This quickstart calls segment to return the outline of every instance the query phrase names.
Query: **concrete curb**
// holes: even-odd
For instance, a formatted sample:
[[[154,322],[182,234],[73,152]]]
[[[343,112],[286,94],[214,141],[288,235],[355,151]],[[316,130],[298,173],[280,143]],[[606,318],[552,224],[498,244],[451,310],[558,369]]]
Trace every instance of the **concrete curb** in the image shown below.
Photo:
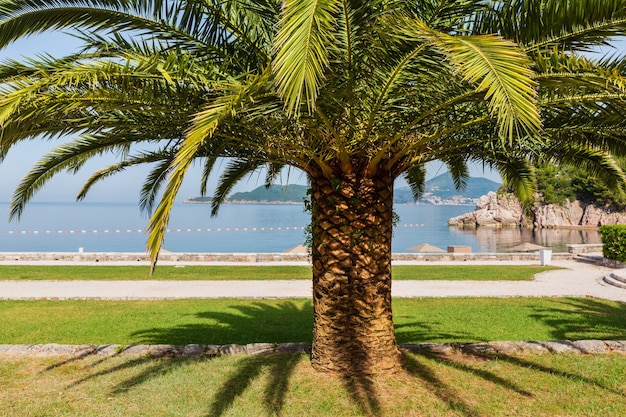
[[[83,264],[91,265],[112,264],[137,265],[150,265],[150,257],[147,253],[83,252],[0,252],[0,264],[13,265],[27,264],[42,265]],[[159,254],[159,265],[191,265],[202,264],[231,265],[250,264],[273,265],[297,264],[310,265],[311,259],[308,254],[278,253],[198,253],[171,252]],[[393,252],[392,259],[396,262],[524,262],[540,263],[540,252],[465,253],[413,253]],[[576,254],[567,252],[558,252],[551,255],[551,260],[571,260],[576,258]]]
[[[230,344],[224,345],[211,345],[191,344],[183,346],[161,344],[161,345],[124,345],[112,344],[108,345],[26,344],[11,345],[0,343],[0,357],[40,358],[45,357],[64,357],[81,358],[93,355],[106,357],[119,356],[143,356],[147,358],[180,357],[187,358],[228,356],[229,355],[261,355],[287,353],[298,353],[311,354],[311,343],[253,343],[245,345]],[[626,353],[626,341],[602,340],[558,340],[554,341],[506,341],[467,343],[437,343],[405,344],[399,345],[400,351],[424,354],[446,354],[459,353],[490,356],[557,353],[586,354]]]

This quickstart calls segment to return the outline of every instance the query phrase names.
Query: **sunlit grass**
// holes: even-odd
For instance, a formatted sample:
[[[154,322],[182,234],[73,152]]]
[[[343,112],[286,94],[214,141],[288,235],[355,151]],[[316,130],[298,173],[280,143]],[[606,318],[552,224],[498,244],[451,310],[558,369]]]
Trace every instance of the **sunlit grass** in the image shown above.
[[[462,416],[626,416],[625,356],[619,354],[583,355],[554,354],[485,358],[463,355],[433,357],[405,354],[406,370],[398,374],[368,378],[351,378],[322,374],[312,370],[306,355],[284,354],[257,357],[239,356],[205,359],[154,359],[142,357],[91,357],[75,360],[52,358],[13,359],[0,357],[0,415],[15,417],[177,416],[328,416],[337,417],[360,416],[431,416],[435,417]]]
[[[368,378],[346,378],[314,372],[307,356],[299,353],[264,356],[238,356],[192,359],[157,359],[140,356],[67,358],[19,358],[0,355],[0,416],[82,417],[111,416],[380,416],[609,416],[626,415],[626,357],[622,354],[581,355],[556,354],[485,357],[466,355],[428,356],[405,354],[405,370],[397,375]],[[212,344],[266,342],[311,342],[312,310],[309,300],[221,300],[102,301],[0,301],[0,340],[5,343],[137,344],[141,343]],[[511,340],[606,339],[626,340],[626,304],[601,300],[566,298],[509,298],[395,299],[393,306],[398,342]]]
[[[280,300],[258,300],[217,299],[203,300],[104,301],[100,300],[32,301],[0,301],[0,343],[17,344],[52,343],[83,344],[201,344],[311,342],[313,315],[311,301],[302,299]],[[626,340],[626,304],[593,299],[555,298],[461,298],[413,299],[395,298],[393,307],[398,343],[414,343],[440,341],[460,341],[594,339],[609,339]]]
[[[151,277],[149,266],[19,266],[0,266],[0,280],[177,280],[311,280],[311,268],[306,266],[165,266],[159,266]],[[393,279],[399,280],[532,280],[535,274],[557,268],[542,266],[478,265],[443,265],[439,266],[425,265],[398,265],[393,267]]]

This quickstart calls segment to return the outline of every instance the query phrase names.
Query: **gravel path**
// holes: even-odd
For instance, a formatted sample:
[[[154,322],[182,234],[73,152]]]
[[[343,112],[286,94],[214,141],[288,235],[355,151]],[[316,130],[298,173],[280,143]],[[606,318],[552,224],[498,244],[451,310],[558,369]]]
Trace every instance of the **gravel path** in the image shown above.
[[[155,281],[0,281],[0,299],[161,299],[184,298],[310,298],[312,293],[310,281]],[[464,296],[511,297],[519,296],[532,297],[548,296],[553,297],[571,296],[578,297],[591,297],[626,302],[626,289],[616,288],[603,282],[602,277],[616,271],[605,267],[574,261],[556,261],[551,264],[567,269],[543,272],[537,275],[534,281],[393,281],[393,297],[460,297]],[[504,264],[502,260],[491,263]],[[525,264],[516,261],[516,265]]]

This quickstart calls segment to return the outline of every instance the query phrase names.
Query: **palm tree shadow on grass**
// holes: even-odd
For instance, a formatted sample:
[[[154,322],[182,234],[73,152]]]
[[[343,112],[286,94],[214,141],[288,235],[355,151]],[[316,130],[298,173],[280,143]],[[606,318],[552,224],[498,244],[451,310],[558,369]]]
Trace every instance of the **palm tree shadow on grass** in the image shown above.
[[[224,414],[257,378],[264,374],[268,375],[268,381],[264,391],[263,403],[268,415],[280,415],[288,388],[290,378],[296,366],[301,359],[301,354],[275,354],[258,356],[242,356],[238,362],[236,372],[227,379],[220,387],[215,394],[207,416],[220,416]],[[111,387],[109,395],[120,395],[152,379],[164,376],[182,367],[190,366],[200,361],[210,361],[214,358],[151,358],[142,356],[133,358],[89,375],[70,384],[66,388],[73,388],[92,380],[119,372],[141,368],[141,371]],[[95,362],[101,364],[106,363],[107,357]],[[65,362],[58,366],[64,366]]]
[[[298,341],[310,342],[312,330],[312,310],[311,303],[300,304],[289,301],[266,303],[258,302],[232,306],[229,312],[204,311],[195,315],[202,320],[174,327],[146,329],[132,334],[143,344],[185,344],[189,343],[212,344],[238,343],[242,344],[260,342],[276,343]],[[220,416],[226,413],[257,379],[263,377],[267,379],[263,397],[263,406],[269,415],[281,415],[289,382],[296,366],[302,359],[301,354],[276,354],[274,355],[242,356],[237,360],[236,370],[219,386],[210,403],[207,416]],[[164,376],[180,367],[192,364],[196,361],[212,360],[211,358],[193,359],[180,358],[160,359],[137,357],[93,373],[71,384],[70,388],[100,377],[137,368],[141,371],[111,387],[110,395],[119,395],[152,379]],[[379,397],[374,380],[368,376],[339,376],[340,380],[352,401],[363,415],[378,416],[382,415]],[[399,340],[426,340],[430,337],[448,337],[462,339],[464,334],[438,334],[435,327],[424,322],[415,321],[398,326]],[[46,370],[51,370],[66,363],[62,362]],[[95,363],[101,364],[107,361],[104,357]]]
[[[412,344],[417,343],[426,343],[435,340],[458,341],[477,340],[476,335],[464,331],[444,332],[439,328],[440,324],[436,322],[414,321],[395,325],[396,338],[399,344],[408,343]]]
[[[177,344],[194,343],[211,344],[268,342],[273,343],[300,341],[310,341],[312,326],[312,308],[310,303],[300,304],[289,301],[267,303],[259,302],[232,306],[231,311],[223,312],[205,311],[195,315],[202,320],[174,327],[145,329],[133,335],[144,343],[155,344],[166,343]],[[260,378],[267,378],[263,396],[263,406],[269,415],[280,415],[285,404],[285,394],[296,366],[302,359],[301,355],[282,354],[278,355],[241,356],[236,365],[236,369],[217,389],[208,407],[207,416],[223,416],[249,388]],[[101,376],[141,366],[143,371],[111,387],[111,395],[121,394],[150,380],[167,374],[182,366],[193,364],[194,359],[181,359],[159,360],[142,357],[132,359],[92,374],[72,384],[74,386]],[[405,354],[405,367],[409,375],[422,381],[434,395],[453,409],[466,416],[480,415],[454,387],[438,376],[434,370],[411,354]],[[352,401],[364,415],[383,416],[379,396],[374,379],[367,376],[338,376]],[[426,341],[436,339],[463,340],[470,336],[464,332],[442,334],[437,329],[437,323],[414,321],[398,325],[396,330],[398,341]],[[525,396],[533,395],[508,380],[491,372],[444,357],[437,357],[439,361]],[[563,300],[564,303],[572,303],[596,317],[591,319],[595,323],[605,323],[607,315],[623,316],[623,310],[616,311],[592,300]],[[574,324],[571,319],[555,319],[544,312],[538,312],[537,317],[553,327],[555,336],[565,335]],[[557,369],[538,367],[526,359],[512,356],[501,356],[498,358],[520,366],[533,366],[542,372],[559,373]],[[579,378],[579,376],[560,372],[564,378]],[[592,380],[584,382],[595,384]],[[196,360],[212,360],[205,358]],[[606,325],[612,325],[610,320]]]
[[[206,319],[207,325],[197,323],[170,328],[151,328],[133,334],[145,343],[155,344],[186,340],[202,335],[201,343],[212,343],[217,344],[234,343],[243,344],[260,342],[271,343],[294,342],[311,342],[313,313],[311,303],[306,303],[301,309],[294,302],[287,301],[278,303],[256,303],[231,306],[232,312],[217,312],[207,311],[197,314],[197,318]],[[215,395],[208,416],[222,416],[258,377],[265,373],[270,377],[264,393],[264,406],[270,415],[280,415],[291,374],[300,358],[296,355],[263,355],[257,356],[242,357],[237,371],[224,382]],[[366,415],[380,416],[380,404],[371,378],[366,376],[340,376],[340,379],[355,405]]]
[[[524,369],[532,369],[543,374],[550,376],[556,376],[568,381],[575,380],[580,381],[585,384],[596,387],[605,391],[608,393],[620,396],[626,398],[626,395],[623,390],[618,390],[600,381],[590,377],[585,376],[584,374],[561,370],[555,367],[547,366],[535,361],[530,358],[522,356],[497,354],[497,360],[506,362]],[[494,360],[493,356],[477,354],[466,354],[469,356],[473,356],[482,360]]]
[[[207,417],[222,416],[234,403],[266,369],[269,379],[264,391],[263,405],[269,415],[280,415],[284,404],[285,396],[287,392],[290,378],[297,364],[300,360],[300,355],[290,354],[280,354],[276,355],[246,357],[240,361],[240,365],[237,370],[218,390],[214,397]]]
[[[296,303],[291,301],[249,302],[234,305],[225,310],[217,311],[205,311],[195,314],[193,322],[172,327],[154,327],[135,332],[131,336],[141,343],[150,344],[174,344],[183,345],[193,343],[211,345],[262,343],[311,342],[312,336],[312,320],[313,314],[311,302],[303,303]]]
[[[472,417],[480,415],[469,403],[465,402],[459,392],[458,392],[441,378],[439,378],[434,370],[418,361],[413,354],[405,354],[404,357],[405,368],[408,374],[423,381],[428,389],[443,402],[447,404],[452,409],[464,416]]]
[[[479,360],[480,362],[498,360],[526,370],[531,369],[537,373],[552,377],[557,377],[567,381],[575,380],[591,387],[599,388],[609,394],[626,397],[624,392],[595,379],[588,377],[581,373],[566,371],[552,366],[544,365],[524,356],[508,355],[500,355],[495,356],[465,353],[459,356],[440,354],[422,354],[406,353],[404,357],[405,361],[405,368],[408,374],[423,381],[427,389],[453,410],[464,416],[470,417],[483,416],[481,412],[464,399],[463,391],[453,387],[451,383],[440,377],[435,369],[419,359],[421,357],[436,361],[438,365],[458,370],[485,381],[504,388],[509,391],[530,399],[536,397],[533,392],[517,384],[506,377],[485,369],[479,365],[475,365],[471,360]],[[541,379],[541,375],[536,376]]]
[[[196,343],[210,343],[219,344],[234,343],[243,344],[260,342],[277,343],[299,341],[311,342],[313,313],[310,301],[301,307],[290,301],[276,303],[258,302],[232,306],[230,312],[219,312],[207,311],[196,314],[197,318],[205,319],[207,324],[191,324],[167,328],[151,328],[132,334],[144,343],[154,344],[165,343],[179,343],[199,337]],[[287,386],[295,362],[287,361],[281,365],[281,360],[270,356],[244,358],[240,363],[240,369],[225,382],[216,395],[209,416],[221,416],[262,372],[264,368],[269,368],[270,378],[265,397],[265,403],[267,410],[279,414],[284,400],[281,393],[272,387]],[[380,400],[372,378],[366,375],[339,375],[343,385],[353,402],[364,415],[381,416]],[[448,338],[454,340],[462,340],[469,335],[463,332],[441,334],[437,329],[437,325],[420,321],[412,321],[397,326],[398,341],[425,341],[434,339]]]
[[[174,359],[159,359],[142,356],[139,356],[125,361],[117,365],[92,373],[85,377],[77,380],[67,386],[67,388],[75,387],[95,379],[127,370],[131,370],[138,367],[144,368],[143,370],[132,377],[128,378],[113,386],[110,391],[111,396],[123,393],[148,381],[159,376],[163,376],[188,363],[188,360]],[[103,358],[90,365],[105,364],[108,358]]]
[[[564,298],[553,301],[563,307],[544,309],[536,308],[534,313],[530,316],[537,320],[544,323],[551,328],[552,337],[557,340],[599,339],[626,340],[626,303],[615,303],[585,298]]]

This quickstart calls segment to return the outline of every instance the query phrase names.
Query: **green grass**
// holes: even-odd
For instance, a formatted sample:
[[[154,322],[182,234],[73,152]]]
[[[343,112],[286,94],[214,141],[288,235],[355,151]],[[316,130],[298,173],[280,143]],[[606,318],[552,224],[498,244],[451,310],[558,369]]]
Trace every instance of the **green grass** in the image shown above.
[[[10,344],[57,343],[80,344],[86,343],[99,344],[214,344],[266,342],[311,342],[313,308],[309,300],[266,300],[258,301],[227,299],[212,300],[104,301],[0,301],[0,342]],[[626,340],[626,304],[593,299],[555,298],[471,298],[411,299],[395,298],[393,306],[398,343],[411,343],[447,341],[541,340],[578,339],[607,339]]]
[[[579,355],[567,354],[477,356],[456,354],[441,356],[405,355],[405,370],[397,375],[368,378],[348,378],[314,372],[304,354],[189,359],[158,359],[143,357],[27,358],[0,356],[0,417],[79,417],[120,416],[172,417],[245,416],[382,416],[462,416],[626,416],[626,362],[624,354]],[[310,300],[269,300],[257,301],[227,299],[217,300],[123,301],[0,301],[0,343],[125,343],[199,343],[214,344],[264,342],[311,341],[312,313]],[[512,298],[396,299],[393,304],[398,342],[516,340],[591,339],[626,340],[626,304],[592,299],[558,298]]]
[[[311,268],[306,266],[187,266],[183,267],[167,266],[159,266],[154,276],[150,276],[148,266],[0,266],[0,280],[147,280],[152,279],[165,280],[311,280]],[[416,266],[398,265],[393,267],[393,278],[397,280],[532,280],[535,274],[548,270],[557,269],[553,267],[533,266],[512,266],[508,265],[486,266],[473,265],[465,266],[450,265],[440,266],[422,265]]]
[[[388,417],[421,416],[427,417],[478,416],[579,416],[598,417],[626,415],[625,387],[626,362],[623,355],[614,354],[592,355],[549,355],[503,356],[493,359],[461,355],[434,357],[405,354],[406,371],[394,375],[369,378],[349,378],[315,373],[305,355],[284,354],[258,357],[240,356],[206,359],[153,359],[141,357],[90,357],[74,360],[52,359],[13,359],[0,357],[0,416],[23,417],[29,416],[48,417],[151,416],[155,417],[254,416],[319,416],[323,417],[382,416]]]

